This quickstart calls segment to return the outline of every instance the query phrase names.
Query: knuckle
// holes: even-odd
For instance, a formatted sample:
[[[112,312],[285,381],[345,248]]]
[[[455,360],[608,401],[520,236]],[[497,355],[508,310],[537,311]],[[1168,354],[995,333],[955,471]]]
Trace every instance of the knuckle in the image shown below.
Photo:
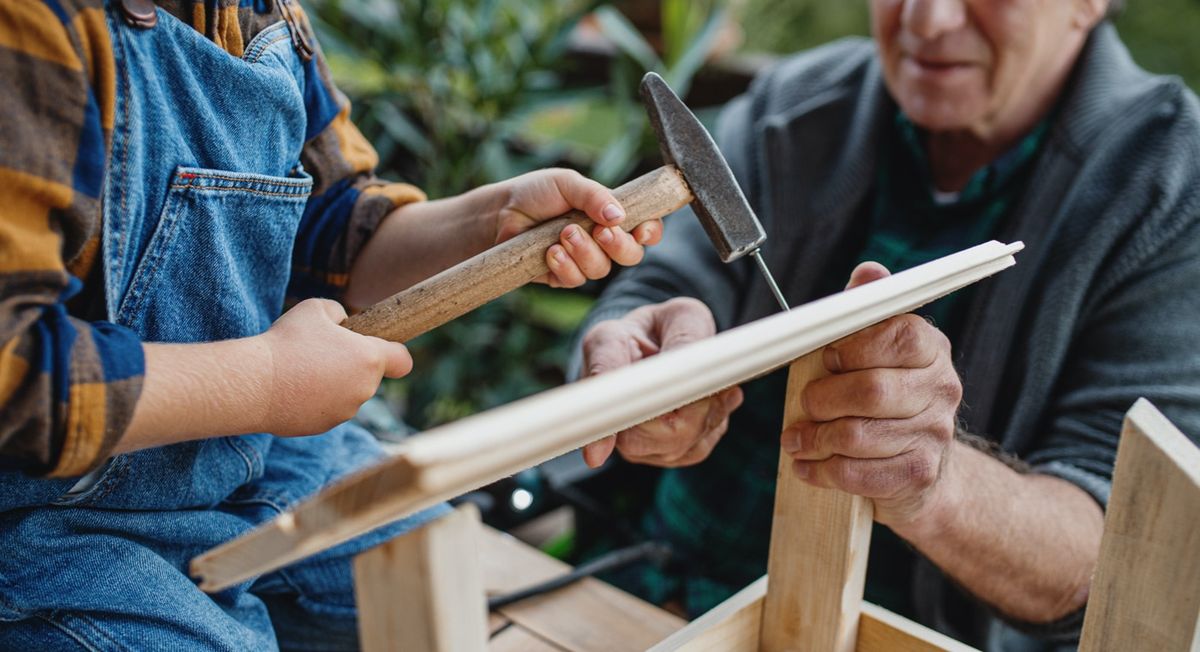
[[[862,378],[858,384],[858,393],[861,399],[868,402],[873,405],[878,405],[884,403],[889,397],[890,390],[889,385],[881,374],[874,370],[865,371]]]
[[[956,406],[962,400],[963,390],[961,381],[956,373],[952,369],[947,373],[943,374],[939,388],[941,393],[953,402]]]
[[[864,483],[864,474],[861,465],[848,464],[846,458],[835,458],[834,463],[830,464],[830,477],[836,486],[852,493],[860,493]]]
[[[937,463],[927,454],[916,454],[910,456],[905,465],[905,474],[911,486],[920,489],[926,489],[933,485],[937,478]]]
[[[893,326],[891,330],[891,339],[889,344],[893,352],[901,359],[909,359],[917,356],[921,353],[922,331],[928,325],[924,320],[914,314],[906,314],[897,317],[893,322]]]
[[[954,417],[950,418],[940,418],[936,419],[931,429],[932,434],[940,441],[947,442],[954,440],[956,429]]]
[[[649,438],[642,435],[635,430],[618,433],[616,447],[621,454],[631,461],[636,461],[636,459],[648,456],[654,452],[651,447]]]
[[[837,444],[839,451],[854,452],[863,450],[867,445],[866,420],[859,418],[844,418],[836,421],[838,427]]]

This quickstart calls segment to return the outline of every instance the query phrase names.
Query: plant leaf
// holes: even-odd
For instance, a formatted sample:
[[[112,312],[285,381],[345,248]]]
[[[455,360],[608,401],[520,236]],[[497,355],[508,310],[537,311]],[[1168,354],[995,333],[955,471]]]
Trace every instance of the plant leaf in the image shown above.
[[[632,58],[646,71],[661,71],[663,64],[652,48],[629,20],[613,7],[606,5],[597,10],[596,16],[602,31],[618,48]]]
[[[689,90],[695,75],[707,60],[716,44],[721,28],[725,24],[726,12],[722,10],[717,10],[712,12],[697,36],[673,67],[665,73],[664,77],[673,90],[681,97],[686,96]]]

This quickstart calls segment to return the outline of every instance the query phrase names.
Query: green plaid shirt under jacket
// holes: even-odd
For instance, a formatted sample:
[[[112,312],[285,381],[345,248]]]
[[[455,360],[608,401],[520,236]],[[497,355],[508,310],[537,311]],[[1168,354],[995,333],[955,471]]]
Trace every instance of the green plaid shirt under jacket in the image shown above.
[[[692,467],[664,470],[657,484],[651,509],[646,513],[625,515],[639,520],[643,535],[671,543],[677,560],[664,570],[648,565],[634,566],[604,578],[655,603],[679,600],[692,618],[700,615],[765,573],[786,376],[785,369],[744,385],[746,401],[731,419],[729,431],[708,461]],[[974,175],[958,194],[934,193],[924,145],[924,133],[898,111],[881,159],[872,202],[864,208],[870,211],[860,256],[844,269],[831,270],[823,285],[832,293],[842,288],[854,263],[877,260],[895,273],[991,239],[1003,219],[1025,189],[1033,162],[1045,137],[1049,120],[1044,121],[1007,153]],[[888,529],[877,526],[873,536],[866,593],[869,600],[911,616],[908,599],[914,553]],[[970,290],[963,290],[919,310],[953,340]]]

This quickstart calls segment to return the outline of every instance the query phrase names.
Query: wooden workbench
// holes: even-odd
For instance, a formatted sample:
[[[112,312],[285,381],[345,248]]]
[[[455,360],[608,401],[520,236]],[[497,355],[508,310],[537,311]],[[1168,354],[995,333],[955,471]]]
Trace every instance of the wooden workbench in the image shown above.
[[[642,652],[684,626],[684,620],[599,580],[586,578],[567,587],[504,607],[489,617],[490,652]],[[508,535],[484,526],[481,544],[484,584],[487,594],[507,593],[559,575],[570,570],[570,566],[548,556]]]

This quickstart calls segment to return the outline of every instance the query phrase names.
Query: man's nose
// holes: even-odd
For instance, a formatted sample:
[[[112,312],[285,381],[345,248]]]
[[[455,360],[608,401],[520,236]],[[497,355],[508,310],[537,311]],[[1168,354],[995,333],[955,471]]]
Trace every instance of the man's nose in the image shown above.
[[[962,27],[967,19],[966,1],[962,0],[907,0],[902,13],[902,21],[904,28],[912,34],[924,40],[934,40],[943,34],[951,32]]]

